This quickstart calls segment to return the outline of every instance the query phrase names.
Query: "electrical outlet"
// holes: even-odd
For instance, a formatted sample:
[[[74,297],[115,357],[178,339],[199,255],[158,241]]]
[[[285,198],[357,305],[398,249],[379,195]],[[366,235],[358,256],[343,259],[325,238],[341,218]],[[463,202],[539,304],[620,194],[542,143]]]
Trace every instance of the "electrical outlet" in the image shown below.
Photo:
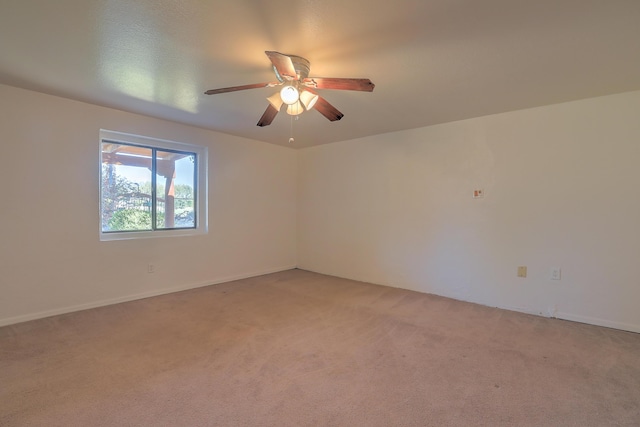
[[[551,279],[554,280],[561,280],[561,269],[559,268],[555,268],[551,270]]]
[[[525,266],[519,266],[517,270],[517,276],[519,277],[526,278],[527,276],[527,267]]]
[[[149,263],[148,266],[148,273],[154,273],[155,271],[155,265],[151,263]]]

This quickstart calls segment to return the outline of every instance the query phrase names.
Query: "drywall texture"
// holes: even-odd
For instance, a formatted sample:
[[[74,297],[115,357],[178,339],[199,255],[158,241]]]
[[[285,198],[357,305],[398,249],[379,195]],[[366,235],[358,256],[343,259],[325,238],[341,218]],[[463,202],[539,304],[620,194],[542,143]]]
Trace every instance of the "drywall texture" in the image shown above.
[[[640,251],[640,200],[638,196],[640,147],[640,91],[514,112],[310,148],[299,151],[298,224],[298,267],[318,272],[441,295],[488,305],[640,332],[640,282],[636,273]],[[527,278],[518,278],[517,266],[528,266]],[[551,280],[551,270],[561,267],[561,280]],[[473,190],[484,189],[484,198],[472,199]]]
[[[0,128],[2,135],[0,234],[0,325],[44,316],[294,267],[296,263],[296,190],[297,158],[294,150],[42,94],[0,85]],[[128,133],[207,146],[209,151],[209,233],[202,236],[100,242],[99,237],[99,132],[101,128]],[[147,263],[155,263],[156,273],[147,274]]]

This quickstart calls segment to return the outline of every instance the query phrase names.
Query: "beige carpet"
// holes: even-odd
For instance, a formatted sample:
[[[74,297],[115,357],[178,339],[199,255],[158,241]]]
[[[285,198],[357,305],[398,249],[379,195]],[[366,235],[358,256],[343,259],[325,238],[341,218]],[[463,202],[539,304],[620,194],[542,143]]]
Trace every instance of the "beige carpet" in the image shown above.
[[[640,425],[640,334],[521,314],[408,291],[345,280],[299,270],[290,271],[0,328],[0,426],[636,426]]]

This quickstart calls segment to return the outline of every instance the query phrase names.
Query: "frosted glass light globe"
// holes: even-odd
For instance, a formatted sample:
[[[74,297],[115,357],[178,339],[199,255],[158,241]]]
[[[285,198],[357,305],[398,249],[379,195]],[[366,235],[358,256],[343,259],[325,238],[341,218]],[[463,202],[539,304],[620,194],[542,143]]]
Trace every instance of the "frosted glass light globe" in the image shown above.
[[[299,93],[298,91],[295,87],[291,86],[286,86],[284,87],[283,87],[280,93],[281,98],[284,103],[289,105],[293,104],[297,102],[299,98]]]

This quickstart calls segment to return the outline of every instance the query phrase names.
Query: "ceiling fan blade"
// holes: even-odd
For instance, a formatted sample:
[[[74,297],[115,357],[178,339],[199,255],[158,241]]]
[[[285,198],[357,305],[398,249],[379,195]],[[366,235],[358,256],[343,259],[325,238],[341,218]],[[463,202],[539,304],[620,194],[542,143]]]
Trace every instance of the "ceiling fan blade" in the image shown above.
[[[260,83],[238,86],[207,90],[204,94],[211,95],[224,93],[251,89],[260,88],[273,87],[280,84],[275,82],[271,82],[267,83]]]
[[[256,126],[258,126],[262,127],[270,125],[279,111],[272,105],[270,103],[260,119]]]
[[[319,96],[317,101],[313,107],[329,120],[332,121],[337,121],[341,119],[344,115],[332,105],[327,101],[323,98]]]
[[[360,78],[332,78],[311,77],[303,79],[303,84],[309,87],[320,89],[347,90],[372,92],[375,86],[370,79]]]
[[[297,78],[297,74],[292,61],[289,56],[278,52],[272,51],[264,51],[269,58],[280,76],[284,78],[290,78],[296,80]]]

